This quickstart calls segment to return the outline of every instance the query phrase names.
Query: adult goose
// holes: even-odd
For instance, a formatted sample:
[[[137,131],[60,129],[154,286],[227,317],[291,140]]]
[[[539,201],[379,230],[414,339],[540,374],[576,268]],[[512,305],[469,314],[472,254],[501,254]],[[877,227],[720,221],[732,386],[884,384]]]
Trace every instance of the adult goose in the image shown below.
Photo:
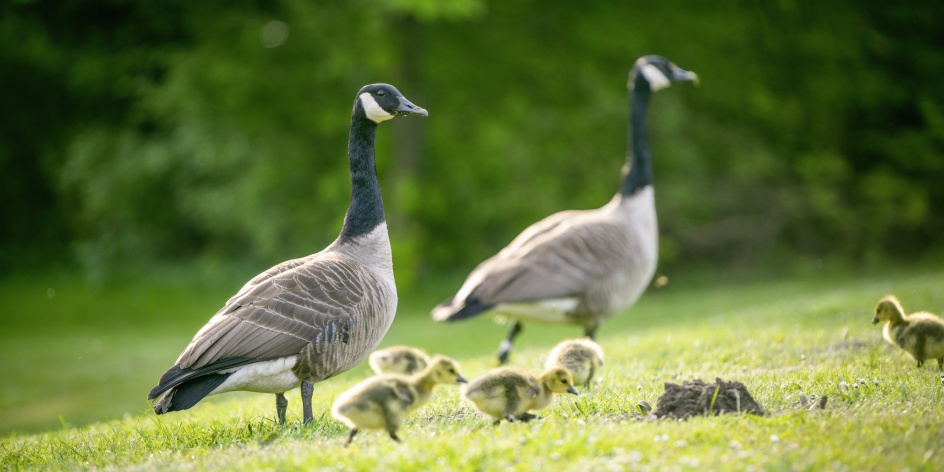
[[[652,93],[667,87],[674,81],[697,81],[696,74],[681,69],[662,56],[645,56],[637,60],[629,75],[631,146],[626,171],[615,196],[603,207],[590,210],[569,210],[554,214],[528,227],[499,253],[481,263],[471,272],[455,296],[432,309],[432,317],[437,321],[458,321],[486,312],[503,315],[512,320],[510,330],[499,351],[499,364],[507,362],[514,338],[520,333],[522,321],[576,324],[584,327],[585,335],[592,339],[602,321],[635,303],[650,282],[656,268],[658,240],[650,151],[647,136],[646,113]]]
[[[217,312],[195,336],[171,368],[165,372],[148,395],[149,400],[160,399],[153,408],[157,414],[188,409],[208,395],[240,390],[275,394],[278,421],[284,423],[287,404],[284,392],[301,385],[304,422],[312,421],[311,398],[314,384],[350,369],[368,356],[379,344],[394,319],[397,303],[391,252],[380,189],[375,168],[374,149],[377,124],[401,115],[428,115],[427,111],[414,105],[390,84],[365,85],[357,94],[351,119],[348,151],[353,194],[339,237],[321,252],[279,264],[253,278]]]

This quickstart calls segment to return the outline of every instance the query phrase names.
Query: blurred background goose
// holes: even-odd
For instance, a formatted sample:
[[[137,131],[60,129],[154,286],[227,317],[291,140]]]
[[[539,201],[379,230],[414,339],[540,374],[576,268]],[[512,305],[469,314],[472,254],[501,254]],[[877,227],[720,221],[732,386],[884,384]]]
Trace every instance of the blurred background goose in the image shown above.
[[[591,381],[603,366],[604,353],[601,347],[595,342],[589,339],[572,339],[559,342],[549,353],[545,365],[546,370],[558,365],[568,368],[572,375],[574,383],[589,387]]]
[[[407,375],[411,375],[420,371],[426,368],[430,361],[429,356],[422,350],[408,346],[394,346],[373,352],[368,359],[370,366],[375,373],[380,374],[397,373]]]
[[[502,419],[526,422],[536,417],[527,411],[543,409],[552,403],[555,394],[564,393],[579,394],[573,386],[573,380],[570,372],[562,366],[555,366],[542,373],[539,377],[525,370],[512,367],[502,367],[492,370],[470,382],[462,391],[462,396],[471,403],[481,412],[495,419],[494,424],[499,424]]]
[[[484,261],[473,270],[455,295],[432,310],[432,317],[437,321],[458,321],[486,312],[504,315],[512,320],[508,335],[499,347],[499,364],[507,362],[513,341],[520,332],[522,320],[583,325],[585,335],[592,339],[602,321],[634,304],[647,287],[655,272],[658,253],[658,234],[652,182],[652,167],[647,134],[646,113],[652,93],[667,87],[674,81],[697,81],[696,74],[683,70],[661,56],[646,56],[637,60],[629,75],[631,146],[627,166],[619,190],[609,203],[598,209],[561,211],[531,225],[496,255]]]
[[[350,443],[358,432],[363,429],[384,429],[394,441],[399,441],[396,431],[410,413],[416,410],[428,402],[436,385],[465,383],[466,379],[461,375],[458,362],[445,356],[437,355],[432,358],[429,365],[421,372],[410,377],[398,374],[386,374],[369,378],[356,385],[338,397],[332,408],[332,415],[351,428],[346,445]]]
[[[311,402],[313,384],[345,371],[362,361],[379,344],[393,320],[397,304],[391,253],[380,187],[376,175],[374,154],[376,131],[379,123],[403,115],[427,115],[427,111],[414,105],[389,84],[371,84],[357,92],[351,119],[348,149],[353,194],[339,237],[320,253],[281,263],[250,280],[198,332],[171,368],[165,372],[148,395],[149,400],[160,399],[153,408],[157,414],[188,409],[208,395],[241,390],[276,394],[277,419],[284,424],[287,404],[284,392],[301,385],[304,422],[312,421]]]
[[[934,314],[926,312],[917,312],[906,316],[898,299],[892,294],[881,299],[875,306],[875,314],[871,323],[884,322],[883,335],[888,342],[901,348],[916,360],[916,365],[919,369],[927,359],[936,359],[940,370],[944,371],[944,320]]]

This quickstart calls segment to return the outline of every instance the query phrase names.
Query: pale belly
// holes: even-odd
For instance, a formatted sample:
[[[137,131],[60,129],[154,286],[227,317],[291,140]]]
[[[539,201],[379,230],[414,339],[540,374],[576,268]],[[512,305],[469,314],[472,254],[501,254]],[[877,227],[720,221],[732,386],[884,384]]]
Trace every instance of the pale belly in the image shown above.
[[[517,320],[560,324],[565,323],[579,323],[580,321],[572,316],[578,304],[578,298],[560,298],[522,303],[504,303],[497,306],[494,310],[495,314],[509,317]]]
[[[299,386],[300,381],[291,370],[296,361],[296,356],[290,356],[269,361],[255,363],[233,369],[231,374],[222,384],[212,391],[210,395],[232,391],[248,391],[264,393],[282,393]]]

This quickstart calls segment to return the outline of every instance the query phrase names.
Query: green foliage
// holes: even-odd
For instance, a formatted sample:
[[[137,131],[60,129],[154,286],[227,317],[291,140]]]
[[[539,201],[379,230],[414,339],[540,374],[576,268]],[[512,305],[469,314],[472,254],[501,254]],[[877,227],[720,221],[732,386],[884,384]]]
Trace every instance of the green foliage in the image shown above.
[[[11,470],[42,468],[196,469],[493,470],[609,470],[638,469],[783,470],[937,470],[944,466],[939,447],[944,395],[939,374],[931,365],[918,370],[901,350],[887,344],[870,321],[873,302],[886,293],[898,293],[907,310],[941,311],[944,274],[940,269],[887,269],[875,274],[822,274],[794,280],[696,287],[679,281],[645,295],[638,306],[604,326],[600,341],[607,355],[600,382],[575,397],[561,396],[536,422],[494,426],[460,399],[457,387],[441,386],[428,406],[413,415],[401,429],[399,445],[379,432],[363,432],[345,449],[346,428],[326,414],[336,396],[370,373],[365,365],[316,387],[313,402],[315,421],[311,426],[299,426],[300,402],[297,391],[289,393],[289,426],[275,425],[272,395],[244,393],[225,394],[202,402],[190,410],[159,417],[146,410],[142,397],[152,382],[206,317],[193,280],[203,280],[205,292],[223,294],[230,281],[166,273],[148,276],[117,291],[95,293],[70,287],[67,273],[43,279],[21,278],[0,283],[0,294],[19,312],[36,295],[46,298],[44,325],[50,325],[42,349],[9,342],[24,337],[37,322],[26,317],[0,333],[7,394],[10,385],[37,390],[0,405],[0,422],[6,434],[0,441],[0,468]],[[494,366],[493,351],[504,330],[486,319],[447,325],[431,323],[423,310],[430,300],[407,298],[383,345],[406,343],[453,356],[461,362],[463,374],[472,379]],[[666,382],[715,377],[743,382],[770,416],[730,415],[694,418],[685,422],[645,420],[635,407],[642,399],[655,406]],[[551,345],[576,333],[574,328],[532,326],[527,327],[512,358],[514,364],[538,371]],[[77,342],[80,332],[97,333],[114,362],[103,364]],[[114,327],[108,312],[131,305],[139,316]],[[10,429],[12,414],[47,404],[46,410]],[[21,356],[44,369],[11,370]],[[69,374],[97,367],[106,372],[99,378]],[[52,299],[43,291],[50,284],[60,288]],[[826,409],[809,408],[826,395]],[[87,424],[97,416],[117,419]],[[14,434],[28,429],[44,433]]]
[[[650,114],[664,268],[677,269],[701,262],[751,268],[792,259],[882,260],[927,255],[944,234],[944,223],[933,211],[944,203],[944,95],[937,81],[944,69],[938,31],[944,8],[935,2],[862,5],[856,2],[744,2],[568,3],[403,0],[216,2],[94,0],[50,6],[38,1],[6,6],[0,19],[0,64],[4,89],[12,91],[0,128],[0,171],[13,176],[1,195],[9,204],[0,215],[0,265],[15,266],[29,247],[58,258],[70,245],[85,269],[104,275],[117,266],[163,260],[238,258],[261,267],[320,249],[336,236],[350,194],[345,150],[353,92],[366,82],[390,82],[431,113],[430,118],[385,123],[379,134],[378,160],[401,286],[408,288],[427,282],[431,273],[466,271],[504,245],[525,226],[557,210],[602,206],[614,192],[625,153],[627,109],[626,74],[637,56],[657,52],[702,75],[703,88],[677,87],[656,96]]]

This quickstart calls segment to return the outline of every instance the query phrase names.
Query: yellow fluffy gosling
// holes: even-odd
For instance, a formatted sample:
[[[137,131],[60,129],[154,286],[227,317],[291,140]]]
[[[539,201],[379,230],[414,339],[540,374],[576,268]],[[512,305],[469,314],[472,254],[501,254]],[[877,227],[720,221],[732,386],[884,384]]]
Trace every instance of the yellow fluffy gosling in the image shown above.
[[[527,411],[543,409],[551,404],[556,393],[569,393],[577,395],[577,391],[573,386],[573,380],[570,371],[561,366],[554,366],[538,377],[527,371],[512,367],[504,367],[495,369],[470,382],[462,391],[463,397],[470,402],[481,412],[494,418],[496,426],[503,419],[510,421],[527,421],[536,417]]]
[[[406,376],[399,374],[385,374],[366,379],[341,395],[334,403],[332,413],[335,418],[349,426],[351,430],[345,445],[349,445],[360,429],[381,429],[386,431],[393,440],[400,441],[395,432],[409,414],[425,404],[429,399],[435,386],[441,384],[466,383],[459,371],[459,363],[447,357],[438,355],[430,359],[430,365],[421,372],[412,376]]]
[[[369,366],[378,374],[384,374],[397,373],[407,375],[412,375],[425,369],[430,361],[429,356],[423,351],[419,349],[407,346],[395,346],[376,351],[371,354],[369,358]]]
[[[874,325],[880,322],[886,323],[883,330],[884,337],[889,343],[899,346],[915,359],[919,368],[923,365],[924,361],[928,359],[937,359],[939,368],[944,371],[944,320],[929,312],[918,312],[906,316],[898,299],[892,294],[881,299],[875,306],[875,314],[872,321]]]
[[[549,354],[544,368],[549,369],[557,365],[563,366],[571,372],[575,384],[581,384],[588,388],[591,380],[603,365],[603,350],[598,344],[588,338],[567,340],[556,345]]]

